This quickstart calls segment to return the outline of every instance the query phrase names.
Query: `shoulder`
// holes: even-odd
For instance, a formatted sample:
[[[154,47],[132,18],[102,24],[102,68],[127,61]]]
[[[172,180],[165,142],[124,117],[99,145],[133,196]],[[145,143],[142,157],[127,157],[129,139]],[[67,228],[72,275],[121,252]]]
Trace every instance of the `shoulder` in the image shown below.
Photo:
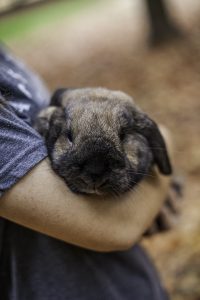
[[[17,110],[20,115],[32,121],[39,110],[47,106],[48,106],[50,97],[49,92],[41,78],[33,72],[22,62],[11,54],[7,48],[0,46],[0,91],[3,96],[15,110]]]

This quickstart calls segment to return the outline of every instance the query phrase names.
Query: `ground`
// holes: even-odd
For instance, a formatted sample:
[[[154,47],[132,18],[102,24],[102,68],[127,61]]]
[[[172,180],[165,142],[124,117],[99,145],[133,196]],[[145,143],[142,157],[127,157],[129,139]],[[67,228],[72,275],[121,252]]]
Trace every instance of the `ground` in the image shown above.
[[[185,188],[182,206],[182,214],[176,229],[168,233],[154,237],[143,242],[153,259],[173,300],[200,300],[200,187],[199,183],[200,177],[200,44],[200,18],[196,11],[182,10],[177,18],[185,34],[183,39],[158,49],[152,49],[148,48],[147,24],[145,20],[145,13],[141,8],[141,0],[137,5],[127,0],[123,2],[115,0],[105,5],[101,4],[84,12],[72,20],[62,20],[51,26],[25,37],[23,41],[11,41],[10,45],[16,53],[44,77],[48,85],[52,90],[58,87],[104,86],[109,88],[122,90],[132,95],[138,104],[157,121],[164,124],[171,130],[174,141],[174,159],[175,171],[183,176],[185,180]],[[182,21],[187,15],[186,22]]]

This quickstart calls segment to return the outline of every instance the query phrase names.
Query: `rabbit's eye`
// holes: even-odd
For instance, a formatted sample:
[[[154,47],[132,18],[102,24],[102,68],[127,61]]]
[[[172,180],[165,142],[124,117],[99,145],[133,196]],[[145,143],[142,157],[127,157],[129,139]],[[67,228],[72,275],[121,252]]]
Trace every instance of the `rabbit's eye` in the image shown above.
[[[67,135],[67,137],[70,143],[72,143],[73,139],[71,130],[68,130]]]
[[[125,131],[121,131],[119,135],[121,141],[123,141],[125,139],[126,135]]]
[[[129,136],[131,135],[133,131],[132,132],[132,128],[127,126],[128,127],[125,127],[122,129],[121,130],[119,133],[119,137],[122,142]]]

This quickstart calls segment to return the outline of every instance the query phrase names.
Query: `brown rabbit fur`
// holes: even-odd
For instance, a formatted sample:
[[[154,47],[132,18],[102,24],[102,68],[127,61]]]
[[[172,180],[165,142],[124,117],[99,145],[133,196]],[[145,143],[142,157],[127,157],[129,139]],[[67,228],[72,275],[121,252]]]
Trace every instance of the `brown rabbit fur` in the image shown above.
[[[52,99],[51,106],[41,112],[37,119],[35,127],[45,139],[53,169],[57,174],[63,178],[68,186],[73,192],[90,194],[93,193],[101,195],[106,194],[113,194],[118,195],[132,189],[141,179],[147,175],[153,164],[157,165],[161,173],[168,175],[171,174],[171,167],[164,141],[155,122],[151,119],[136,106],[132,98],[123,92],[110,90],[102,88],[81,88],[79,89],[61,89],[56,92]]]

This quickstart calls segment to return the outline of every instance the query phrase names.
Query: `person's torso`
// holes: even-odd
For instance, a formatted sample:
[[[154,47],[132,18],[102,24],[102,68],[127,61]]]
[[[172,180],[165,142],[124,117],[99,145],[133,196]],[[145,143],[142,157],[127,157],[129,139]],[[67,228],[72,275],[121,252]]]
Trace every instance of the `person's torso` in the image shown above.
[[[162,300],[167,299],[158,279],[157,275],[147,256],[139,246],[135,246],[129,251],[106,253],[100,253],[83,249],[63,242],[17,225],[11,222],[0,219],[0,228],[3,228],[0,239],[2,245],[0,255],[0,293],[4,300],[75,300],[79,299],[84,300],[120,300],[124,299],[129,300]]]

